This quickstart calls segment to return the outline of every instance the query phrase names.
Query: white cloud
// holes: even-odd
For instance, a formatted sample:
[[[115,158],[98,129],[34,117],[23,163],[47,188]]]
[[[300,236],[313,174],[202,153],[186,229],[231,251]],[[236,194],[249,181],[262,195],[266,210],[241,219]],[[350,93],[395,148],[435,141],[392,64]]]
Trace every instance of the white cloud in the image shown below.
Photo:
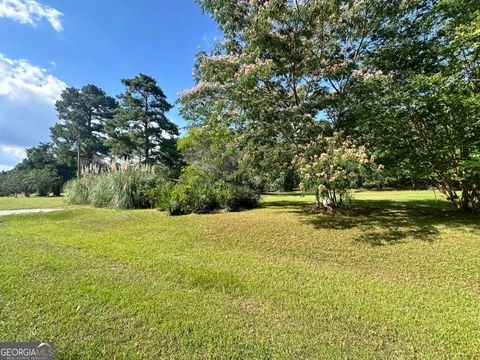
[[[47,72],[47,70],[30,64],[27,60],[19,59],[11,59],[0,53],[0,165],[4,167],[13,166],[25,156],[23,149],[37,144],[41,141],[47,141],[49,137],[49,127],[53,125],[57,120],[54,104],[66,86],[64,82]]]
[[[17,147],[5,145],[0,145],[0,171],[6,170],[10,170],[24,158],[26,157],[26,150],[22,147]]]
[[[67,86],[65,83],[48,73],[45,69],[31,65],[25,59],[13,60],[6,57],[0,53],[0,96],[5,96],[13,101],[21,101],[30,100],[32,96],[51,104],[55,102],[63,89]]]
[[[24,158],[26,154],[25,149],[20,147],[16,147],[5,145],[1,145],[0,147],[0,151],[10,155],[16,158],[20,159]]]
[[[59,11],[48,6],[40,4],[34,0],[0,0],[0,18],[8,18],[23,24],[28,24],[36,26],[39,21],[46,19],[57,32],[63,31],[63,27],[60,18],[63,14]]]

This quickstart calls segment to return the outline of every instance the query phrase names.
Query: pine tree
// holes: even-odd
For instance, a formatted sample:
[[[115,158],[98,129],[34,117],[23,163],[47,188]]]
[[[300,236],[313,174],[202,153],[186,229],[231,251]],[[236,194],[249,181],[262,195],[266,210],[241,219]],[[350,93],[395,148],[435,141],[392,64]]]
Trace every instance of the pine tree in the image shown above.
[[[109,96],[101,89],[94,85],[87,85],[79,89],[71,87],[64,90],[61,95],[61,99],[56,102],[56,108],[60,122],[55,125],[51,128],[51,137],[55,145],[57,158],[61,162],[71,165],[76,158],[77,172],[77,176],[80,176],[80,170],[82,166],[91,164],[96,159],[106,155],[108,149],[105,143],[105,121],[113,117],[115,109],[118,105],[115,99]]]
[[[167,101],[166,97],[154,78],[144,74],[140,74],[132,79],[123,79],[122,82],[127,88],[125,92],[118,96],[121,104],[116,117],[108,121],[106,129],[109,138],[107,142],[111,149],[111,154],[120,157],[136,158],[145,163],[155,163],[160,162],[171,167],[175,166],[178,162],[178,154],[176,148],[176,138],[179,133],[178,127],[164,115],[173,107]]]

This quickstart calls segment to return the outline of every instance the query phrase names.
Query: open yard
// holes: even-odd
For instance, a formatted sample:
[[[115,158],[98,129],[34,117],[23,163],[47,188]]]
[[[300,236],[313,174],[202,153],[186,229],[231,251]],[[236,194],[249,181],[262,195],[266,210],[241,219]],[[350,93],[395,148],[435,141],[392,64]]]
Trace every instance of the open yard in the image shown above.
[[[26,197],[22,195],[17,196],[19,197],[0,197],[0,211],[5,210],[31,209],[57,208],[62,207],[63,205],[63,197],[35,197],[37,196]]]
[[[263,208],[245,212],[173,217],[154,210],[121,211],[75,207],[56,213],[0,217],[0,341],[54,341],[58,358],[213,358],[480,358],[480,217],[453,212],[447,203],[430,191],[366,192],[356,194],[353,208],[341,210],[334,214],[316,213],[309,208],[314,198],[291,194],[275,194],[264,196]],[[61,207],[60,199],[0,199],[0,208],[41,207]]]

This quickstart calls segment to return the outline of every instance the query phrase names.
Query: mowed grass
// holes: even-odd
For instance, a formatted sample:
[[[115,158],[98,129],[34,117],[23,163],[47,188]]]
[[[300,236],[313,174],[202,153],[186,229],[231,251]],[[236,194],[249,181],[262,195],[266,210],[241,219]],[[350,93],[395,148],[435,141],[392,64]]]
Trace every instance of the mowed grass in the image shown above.
[[[27,197],[20,195],[16,197],[11,196],[9,197],[0,197],[0,210],[15,210],[24,209],[57,208],[64,206],[63,201],[63,197],[39,197],[35,196]]]
[[[245,212],[171,217],[155,210],[125,211],[75,208],[56,213],[0,217],[0,341],[55,341],[57,358],[105,359],[210,358],[383,358],[459,359],[480,357],[480,223],[478,215],[463,215],[449,209],[446,202],[438,204],[429,192],[357,193],[353,208],[333,213],[318,213],[310,209],[311,197],[279,194],[264,196],[264,208]]]

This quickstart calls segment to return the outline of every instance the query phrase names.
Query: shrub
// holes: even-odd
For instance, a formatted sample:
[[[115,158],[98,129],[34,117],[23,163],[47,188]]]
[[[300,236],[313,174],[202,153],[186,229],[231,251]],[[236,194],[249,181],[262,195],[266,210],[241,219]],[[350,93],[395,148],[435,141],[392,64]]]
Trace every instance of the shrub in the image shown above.
[[[156,184],[155,188],[150,190],[150,195],[154,200],[155,205],[159,210],[165,211],[169,209],[170,203],[174,189],[174,185],[170,182],[163,180],[159,180]]]
[[[173,188],[168,206],[166,210],[171,215],[182,215],[194,212],[189,199],[189,195],[185,189],[185,186],[178,185]]]
[[[186,169],[180,178],[180,183],[176,185],[172,191],[169,204],[167,210],[171,215],[178,215],[190,213],[207,213],[219,208],[218,199],[213,181],[207,173],[197,169],[187,168]]]
[[[257,194],[251,189],[245,186],[236,185],[222,181],[215,181],[207,171],[198,168],[188,167],[184,169],[177,186],[170,183],[158,183],[155,192],[157,199],[156,203],[158,209],[165,210],[172,215],[181,215],[191,213],[197,213],[201,214],[210,212],[221,209],[225,209],[229,211],[235,211],[241,209],[249,209],[257,206],[259,198]]]
[[[254,191],[250,188],[246,186],[232,186],[232,189],[228,193],[228,197],[224,207],[230,211],[237,211],[243,209],[251,209],[257,207],[259,202],[259,195]]]

